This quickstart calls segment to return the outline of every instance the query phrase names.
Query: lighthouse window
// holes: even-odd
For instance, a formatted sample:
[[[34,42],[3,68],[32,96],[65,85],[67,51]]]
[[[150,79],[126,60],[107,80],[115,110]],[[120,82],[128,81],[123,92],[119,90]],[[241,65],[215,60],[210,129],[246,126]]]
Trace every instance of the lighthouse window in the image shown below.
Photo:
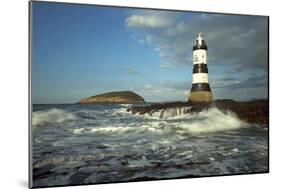
[[[198,56],[196,54],[194,57],[194,61],[197,62],[198,60]]]

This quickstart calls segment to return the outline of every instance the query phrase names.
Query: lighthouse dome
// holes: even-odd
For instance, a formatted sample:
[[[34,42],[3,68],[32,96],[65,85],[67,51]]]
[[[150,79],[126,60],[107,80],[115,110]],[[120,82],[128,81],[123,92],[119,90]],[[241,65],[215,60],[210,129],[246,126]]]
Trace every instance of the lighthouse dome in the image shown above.
[[[207,46],[205,41],[203,37],[203,33],[201,32],[199,32],[197,37],[195,45],[193,47],[193,51],[198,49],[202,49],[207,50]]]

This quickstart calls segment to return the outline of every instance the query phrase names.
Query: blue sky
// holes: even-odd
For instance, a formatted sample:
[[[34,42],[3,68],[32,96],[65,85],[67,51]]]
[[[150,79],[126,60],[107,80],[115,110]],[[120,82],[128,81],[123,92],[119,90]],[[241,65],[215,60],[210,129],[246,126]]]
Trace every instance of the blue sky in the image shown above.
[[[32,103],[71,103],[76,102],[85,97],[107,92],[121,90],[132,90],[144,97],[146,101],[186,101],[191,87],[192,77],[192,47],[198,32],[203,32],[209,49],[208,54],[209,80],[215,98],[232,98],[238,100],[246,100],[267,97],[267,17],[228,15],[163,11],[97,6],[78,5],[57,3],[33,2],[32,17]]]

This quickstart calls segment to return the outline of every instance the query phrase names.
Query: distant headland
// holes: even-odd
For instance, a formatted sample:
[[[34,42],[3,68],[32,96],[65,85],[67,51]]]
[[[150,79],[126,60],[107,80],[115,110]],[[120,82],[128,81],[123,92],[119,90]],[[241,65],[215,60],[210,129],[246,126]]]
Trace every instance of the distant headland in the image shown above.
[[[144,103],[145,101],[142,97],[134,92],[130,91],[113,91],[115,92],[110,92],[97,95],[88,97],[82,99],[77,103],[84,104],[91,104],[100,103],[117,104],[131,104],[140,103]]]

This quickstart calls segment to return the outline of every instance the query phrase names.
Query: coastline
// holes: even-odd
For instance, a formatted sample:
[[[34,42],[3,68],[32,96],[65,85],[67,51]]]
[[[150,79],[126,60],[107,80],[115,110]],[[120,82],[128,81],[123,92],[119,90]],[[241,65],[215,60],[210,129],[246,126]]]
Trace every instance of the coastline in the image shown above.
[[[249,123],[256,124],[269,124],[269,103],[268,99],[255,100],[251,101],[243,102],[235,101],[231,99],[219,99],[221,100],[216,100],[211,103],[206,103],[184,102],[167,102],[151,104],[151,105],[134,106],[127,108],[127,112],[134,114],[150,114],[157,111],[170,109],[173,108],[180,108],[191,107],[184,109],[183,113],[187,114],[190,113],[198,113],[204,110],[207,110],[211,108],[217,108],[221,111],[225,113],[228,111],[232,111],[242,120]]]

